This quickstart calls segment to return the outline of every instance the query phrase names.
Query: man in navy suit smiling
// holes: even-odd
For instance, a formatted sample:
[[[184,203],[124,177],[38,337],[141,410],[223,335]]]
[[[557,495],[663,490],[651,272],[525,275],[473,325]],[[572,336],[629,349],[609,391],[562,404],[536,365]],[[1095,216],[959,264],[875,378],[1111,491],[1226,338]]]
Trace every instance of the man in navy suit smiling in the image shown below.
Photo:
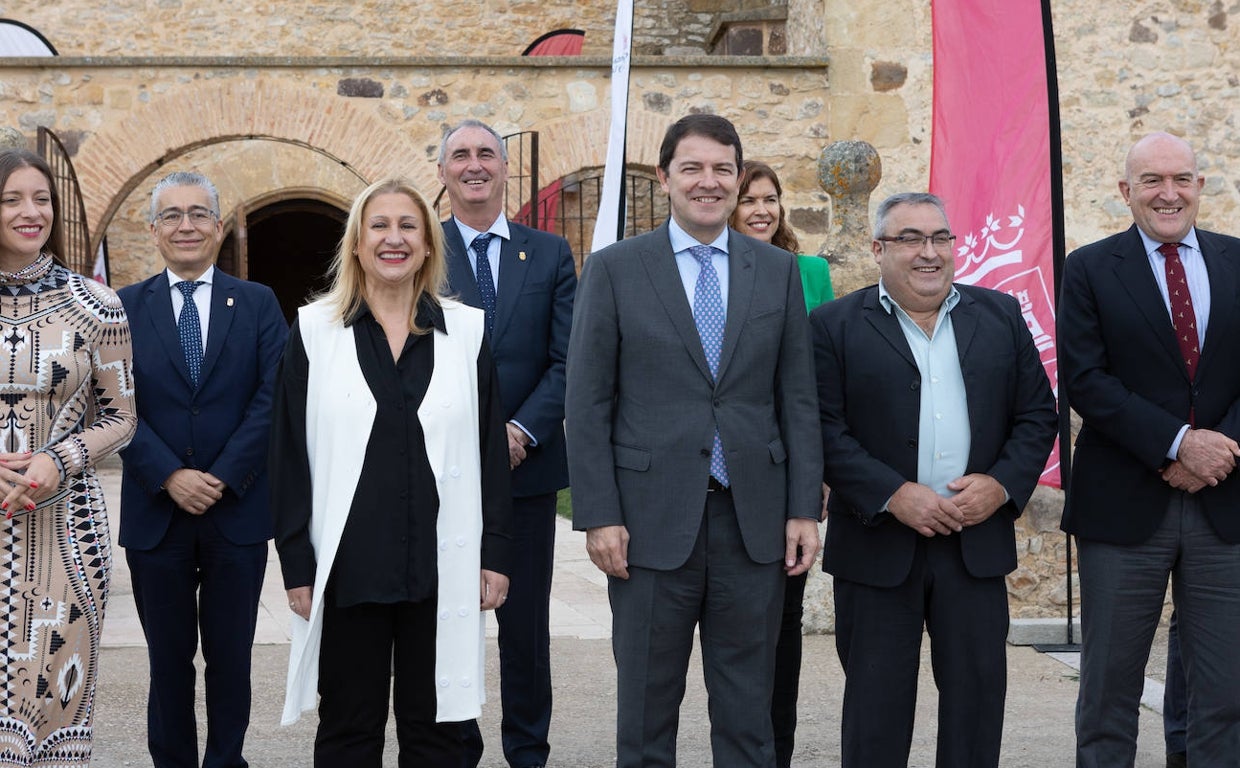
[[[451,290],[465,303],[485,310],[489,340],[496,363],[512,468],[514,560],[508,601],[498,609],[503,751],[511,768],[528,768],[545,765],[549,753],[548,734],[552,707],[549,650],[549,606],[553,559],[556,493],[568,484],[563,425],[566,357],[577,278],[569,244],[561,237],[508,221],[503,209],[507,175],[507,152],[499,135],[484,123],[468,119],[445,134],[439,158],[439,177],[447,191],[453,215],[444,225]],[[470,747],[470,765],[477,765],[483,745],[475,722],[465,724],[465,738]]]
[[[287,327],[271,289],[234,278],[214,268],[223,233],[217,190],[208,179],[196,173],[176,172],[159,181],[152,193],[150,228],[167,269],[146,280],[119,290],[132,330],[139,426],[123,457],[121,540],[131,572],[135,600],[148,645],[151,679],[148,707],[148,745],[155,768],[198,768],[195,704],[195,670],[193,662],[200,632],[206,668],[207,735],[202,768],[244,768],[242,749],[250,711],[250,658],[259,599],[272,529],[265,469],[275,369],[286,341]]]

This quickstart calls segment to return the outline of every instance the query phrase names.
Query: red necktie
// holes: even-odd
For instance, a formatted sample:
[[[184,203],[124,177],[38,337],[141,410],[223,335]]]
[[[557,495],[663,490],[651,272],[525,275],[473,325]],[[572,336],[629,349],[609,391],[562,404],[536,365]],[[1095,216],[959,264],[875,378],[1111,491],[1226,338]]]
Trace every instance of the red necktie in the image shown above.
[[[1200,356],[1198,333],[1192,299],[1186,280],[1184,269],[1178,251],[1179,243],[1162,243],[1157,250],[1165,256],[1165,273],[1172,321],[1181,353],[1185,363],[1190,381],[1194,379]]]

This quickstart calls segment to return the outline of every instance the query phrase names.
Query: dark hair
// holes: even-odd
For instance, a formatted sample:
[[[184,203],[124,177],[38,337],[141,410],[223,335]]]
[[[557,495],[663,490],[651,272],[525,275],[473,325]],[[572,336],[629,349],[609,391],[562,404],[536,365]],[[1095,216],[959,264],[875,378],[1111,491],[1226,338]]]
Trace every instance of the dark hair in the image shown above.
[[[45,248],[51,252],[56,263],[63,265],[60,255],[63,251],[63,238],[61,204],[59,194],[49,167],[42,157],[25,149],[0,149],[0,192],[5,188],[11,175],[19,169],[29,167],[38,170],[48,182],[53,214],[52,226]]]
[[[658,167],[666,174],[669,170],[671,160],[681,140],[692,135],[702,136],[713,140],[722,145],[735,147],[736,163],[738,170],[742,167],[743,158],[741,141],[733,124],[725,118],[710,114],[692,114],[683,117],[667,129],[659,153]]]
[[[748,160],[743,165],[738,188],[738,196],[744,196],[753,182],[758,179],[765,178],[771,181],[775,189],[778,200],[779,212],[779,222],[770,242],[777,247],[795,254],[799,252],[799,241],[788,222],[786,210],[782,201],[783,189],[776,172],[768,165],[760,161]],[[738,221],[737,207],[732,216],[732,225],[735,230]]]
[[[944,203],[941,198],[933,194],[924,192],[904,192],[892,195],[881,202],[876,210],[873,233],[873,238],[877,240],[884,236],[888,218],[891,211],[896,207],[902,205],[929,205],[935,207],[943,217],[944,221],[948,221]]]

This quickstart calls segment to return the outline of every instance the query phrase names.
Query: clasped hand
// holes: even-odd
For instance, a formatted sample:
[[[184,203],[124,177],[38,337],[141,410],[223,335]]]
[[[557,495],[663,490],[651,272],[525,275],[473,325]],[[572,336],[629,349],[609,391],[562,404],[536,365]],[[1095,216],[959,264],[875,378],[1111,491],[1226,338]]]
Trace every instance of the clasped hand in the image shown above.
[[[59,487],[59,472],[53,459],[45,453],[0,453],[0,482],[4,483],[0,488],[3,498],[0,508],[9,519],[19,510],[33,511],[38,503],[53,494]]]

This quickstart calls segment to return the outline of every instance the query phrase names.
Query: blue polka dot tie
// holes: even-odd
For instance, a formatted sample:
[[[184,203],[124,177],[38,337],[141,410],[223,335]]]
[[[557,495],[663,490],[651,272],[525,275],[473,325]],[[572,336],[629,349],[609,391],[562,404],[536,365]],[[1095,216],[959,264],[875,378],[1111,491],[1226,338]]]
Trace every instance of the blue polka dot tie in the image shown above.
[[[694,318],[712,377],[716,376],[721,352],[725,321],[724,308],[718,276],[712,261],[713,247],[700,245],[689,248],[691,254],[701,267],[695,287],[693,309]],[[719,432],[716,425],[711,453],[710,472],[725,487],[730,483],[726,461]]]
[[[178,321],[178,332],[192,383],[198,386],[203,356],[203,350],[200,317],[192,296],[203,281],[183,281],[175,284],[185,298]]]
[[[488,245],[494,235],[484,232],[473,239],[471,246],[476,258],[476,279],[484,311],[488,334],[492,333],[493,329],[496,300],[496,290],[488,255]]]

